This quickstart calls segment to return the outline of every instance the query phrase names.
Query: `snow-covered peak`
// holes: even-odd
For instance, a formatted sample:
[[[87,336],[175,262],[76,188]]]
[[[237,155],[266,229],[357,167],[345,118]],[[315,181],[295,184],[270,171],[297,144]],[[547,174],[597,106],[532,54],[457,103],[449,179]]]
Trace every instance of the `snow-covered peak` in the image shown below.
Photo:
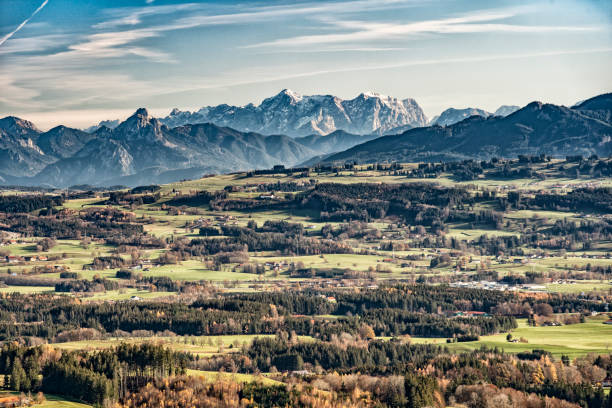
[[[472,116],[488,117],[492,115],[491,113],[477,108],[465,108],[463,109],[449,108],[444,111],[438,116],[433,118],[431,122],[432,125],[448,126],[459,122]]]
[[[302,100],[303,98],[303,96],[298,93],[293,91],[290,89],[284,89],[279,93],[281,94],[289,96],[293,101],[297,102]]]
[[[515,112],[520,109],[520,107],[515,105],[501,105],[494,113],[495,116],[507,116]]]
[[[365,97],[377,98],[384,99],[388,99],[389,97],[385,95],[372,91],[368,91],[361,94]]]
[[[277,94],[264,100],[258,105],[232,106],[225,104],[205,107],[193,113],[183,112],[161,119],[169,128],[189,123],[193,124],[210,122],[220,126],[226,126],[242,131],[252,131],[264,134],[284,134],[292,136],[304,136],[312,134],[326,134],[339,130],[357,134],[381,133],[389,129],[407,125],[414,126],[426,126],[427,119],[418,104],[412,99],[401,100],[374,92],[363,93],[353,99],[347,100],[331,95],[320,95],[304,96],[287,88]]]
[[[274,96],[264,99],[259,107],[266,106],[276,106],[276,107],[284,105],[295,105],[303,100],[303,96],[299,94],[288,89],[284,89]]]
[[[362,93],[356,98],[353,100],[375,101],[388,107],[392,109],[421,109],[413,98],[409,98],[402,100],[398,99],[398,98],[371,91]]]

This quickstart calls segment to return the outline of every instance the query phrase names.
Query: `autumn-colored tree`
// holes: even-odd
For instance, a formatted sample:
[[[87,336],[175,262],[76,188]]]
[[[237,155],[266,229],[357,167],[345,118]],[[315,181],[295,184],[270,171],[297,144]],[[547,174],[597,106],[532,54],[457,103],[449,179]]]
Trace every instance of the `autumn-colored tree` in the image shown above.
[[[534,368],[531,374],[531,382],[536,385],[541,385],[544,383],[545,377],[542,368],[538,363]]]
[[[375,333],[372,327],[366,324],[365,324],[360,327],[359,333],[360,335],[363,339],[374,339],[375,337]]]

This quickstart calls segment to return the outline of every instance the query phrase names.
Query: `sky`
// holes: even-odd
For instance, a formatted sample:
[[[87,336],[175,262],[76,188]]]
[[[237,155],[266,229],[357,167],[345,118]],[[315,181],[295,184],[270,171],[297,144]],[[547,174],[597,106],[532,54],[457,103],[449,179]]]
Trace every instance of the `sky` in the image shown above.
[[[0,118],[11,114],[32,121],[43,130],[59,124],[82,128],[106,119],[123,119],[142,106],[155,115],[166,116],[173,107],[188,111],[209,105],[258,103],[286,88],[302,94],[332,94],[348,100],[367,90],[399,98],[414,98],[430,118],[447,108],[475,107],[493,111],[503,104],[522,106],[534,100],[567,105],[612,90],[612,0],[548,0],[544,1],[442,0],[231,1],[123,0],[0,0]]]

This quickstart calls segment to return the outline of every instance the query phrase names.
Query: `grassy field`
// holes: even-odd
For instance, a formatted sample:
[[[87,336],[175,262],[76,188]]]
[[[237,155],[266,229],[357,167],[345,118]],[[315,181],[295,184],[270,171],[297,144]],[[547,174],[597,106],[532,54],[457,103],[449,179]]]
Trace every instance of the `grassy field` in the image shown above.
[[[221,353],[229,353],[239,351],[241,347],[248,345],[256,338],[275,337],[272,335],[224,335],[220,336],[182,336],[170,337],[114,338],[102,340],[76,341],[74,342],[54,343],[53,346],[65,350],[97,350],[109,348],[124,343],[137,344],[145,342],[159,342],[172,349],[178,351],[186,352],[201,356],[209,356]],[[308,336],[299,336],[298,338],[303,341],[312,341],[313,339]]]
[[[517,219],[523,220],[530,219],[551,220],[555,221],[559,219],[577,220],[579,216],[579,213],[560,211],[543,211],[521,210],[516,210],[512,211],[508,211],[505,215],[506,218]]]
[[[392,254],[389,252],[388,256],[351,254],[335,254],[296,256],[291,257],[265,256],[253,257],[260,262],[276,262],[280,261],[295,262],[303,262],[306,268],[325,269],[330,269],[337,268],[342,269],[349,268],[347,269],[366,271],[370,267],[375,268],[379,265],[389,269],[393,272],[400,272],[402,269],[397,264],[382,262],[385,258],[391,258]]]
[[[603,324],[607,317],[590,318],[584,323],[555,327],[528,327],[525,319],[519,319],[519,327],[511,332],[514,338],[524,337],[529,343],[511,343],[506,341],[506,333],[489,336],[481,336],[480,341],[447,344],[444,339],[420,338],[413,338],[412,341],[416,343],[435,343],[449,347],[451,350],[466,351],[477,349],[484,345],[488,347],[497,347],[509,353],[515,353],[537,349],[549,351],[556,357],[567,355],[573,358],[591,353],[602,354],[610,353],[612,349],[612,325]]]
[[[176,296],[177,292],[154,292],[129,288],[117,290],[112,290],[104,292],[98,292],[90,294],[78,294],[77,296],[86,301],[100,301],[105,300],[114,301],[127,300],[134,296],[136,296],[142,299],[153,299],[171,296]],[[55,288],[48,286],[9,286],[7,287],[0,288],[0,293],[20,293],[24,294],[37,293],[55,293]],[[70,295],[67,293],[61,293],[65,295]]]
[[[84,208],[100,202],[104,200],[104,198],[100,198],[94,197],[93,198],[73,199],[65,202],[62,207],[70,209],[74,209],[76,210]]]
[[[259,275],[239,272],[233,272],[230,267],[226,266],[222,270],[218,271],[207,269],[203,263],[198,260],[188,260],[175,265],[166,265],[159,267],[151,268],[150,271],[142,272],[144,276],[168,276],[174,280],[197,281],[201,280],[212,281],[221,281],[228,280],[232,281],[251,280],[256,280]]]
[[[235,382],[244,383],[253,382],[258,381],[265,385],[282,385],[285,383],[278,381],[274,380],[263,375],[246,374],[236,373],[223,373],[219,372],[188,369],[187,372],[188,375],[204,378],[208,381],[215,381],[218,379],[222,379],[231,380]]]
[[[93,406],[87,404],[63,397],[49,394],[45,394],[45,399],[44,403],[31,405],[31,407],[38,408],[90,408]],[[19,393],[9,391],[7,392],[0,392],[0,398],[7,396],[19,395]]]
[[[0,293],[20,293],[24,294],[35,293],[39,293],[54,292],[55,288],[46,286],[9,286],[0,288]]]
[[[612,291],[612,282],[589,281],[585,281],[587,282],[582,282],[570,284],[546,284],[547,291],[551,292],[560,293],[586,293],[590,292],[599,291],[607,292]]]
[[[164,297],[175,296],[178,294],[174,292],[154,292],[129,288],[124,289],[116,290],[95,293],[90,296],[82,296],[82,300],[89,300],[93,301],[104,300],[129,300],[132,296],[136,296],[142,299],[154,299]]]
[[[453,228],[452,225],[447,235],[448,237],[457,239],[462,240],[470,241],[475,240],[484,235],[491,237],[500,236],[518,236],[519,234],[515,232],[511,231],[507,231],[491,229],[472,229],[467,226],[457,226],[457,228]]]
[[[38,405],[33,406],[39,408],[89,408],[93,406],[85,404],[84,403],[78,402],[61,397],[52,395],[45,395],[46,399],[45,403]]]

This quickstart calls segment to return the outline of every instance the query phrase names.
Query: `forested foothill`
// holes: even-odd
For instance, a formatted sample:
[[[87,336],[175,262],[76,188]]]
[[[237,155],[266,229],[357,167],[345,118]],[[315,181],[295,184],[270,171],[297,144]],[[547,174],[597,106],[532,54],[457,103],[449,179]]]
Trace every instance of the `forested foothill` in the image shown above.
[[[444,163],[340,163],[290,169],[278,166],[271,169],[212,176],[164,185],[104,189],[81,186],[58,190],[11,187],[0,194],[0,388],[24,402],[39,400],[36,393],[53,394],[101,407],[468,407],[612,408],[612,378],[612,159],[594,157],[521,156],[513,159],[470,160]]]

